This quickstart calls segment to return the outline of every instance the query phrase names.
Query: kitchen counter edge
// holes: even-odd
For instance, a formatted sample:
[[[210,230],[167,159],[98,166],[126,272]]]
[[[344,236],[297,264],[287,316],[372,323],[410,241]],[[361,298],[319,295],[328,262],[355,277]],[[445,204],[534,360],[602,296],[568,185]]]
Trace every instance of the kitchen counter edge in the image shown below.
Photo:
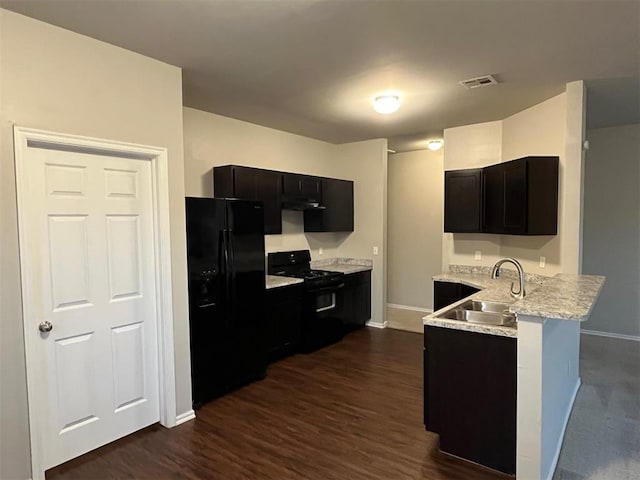
[[[303,283],[305,280],[298,278],[280,276],[272,275],[266,275],[265,281],[267,290],[275,288],[279,288],[293,285]]]
[[[340,272],[346,274],[356,273],[366,271],[371,271],[373,268],[373,261],[370,259],[342,258],[332,258],[328,259],[313,260],[311,263],[311,268],[318,270]]]
[[[517,328],[499,326],[472,324],[460,321],[436,318],[440,313],[472,299],[505,303],[510,304],[509,311],[519,315],[535,316],[545,318],[552,318],[576,321],[583,321],[587,319],[601,290],[605,277],[596,275],[579,275],[557,274],[553,277],[548,277],[541,283],[530,283],[526,286],[528,294],[524,299],[516,300],[510,297],[509,293],[512,279],[504,278],[493,280],[485,274],[475,273],[448,272],[433,277],[434,281],[458,283],[481,289],[481,291],[424,317],[423,322],[427,325],[509,337],[517,337]]]

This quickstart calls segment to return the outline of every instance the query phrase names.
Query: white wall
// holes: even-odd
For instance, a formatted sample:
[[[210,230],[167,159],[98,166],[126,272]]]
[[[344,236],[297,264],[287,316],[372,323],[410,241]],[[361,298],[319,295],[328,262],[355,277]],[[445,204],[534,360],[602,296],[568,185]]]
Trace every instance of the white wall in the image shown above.
[[[445,130],[444,170],[475,168],[531,155],[552,155],[560,157],[558,234],[554,236],[518,236],[483,234],[444,234],[442,261],[445,271],[449,264],[461,264],[491,266],[498,258],[512,256],[521,260],[526,272],[550,276],[560,272],[569,273],[579,273],[581,252],[582,204],[582,139],[584,135],[584,110],[585,94],[583,81],[567,83],[566,92],[500,121],[459,127]],[[474,253],[478,250],[482,252],[482,260],[474,261]],[[545,268],[539,268],[540,256],[546,257]],[[474,148],[474,142],[478,142],[480,146]]]
[[[640,337],[640,124],[636,124],[586,131],[590,146],[586,156],[584,196],[584,240],[583,273],[588,274],[601,274],[607,277],[600,296],[588,321],[583,324],[583,328],[603,332]]]
[[[445,129],[444,134],[445,149],[444,170],[451,170],[471,168],[481,168],[501,161],[502,155],[502,121],[494,121]]]
[[[266,252],[310,248],[313,259],[347,256],[372,259],[372,249],[374,245],[379,247],[380,254],[374,258],[374,269],[372,275],[372,323],[384,322],[385,272],[386,173],[386,140],[374,140],[349,144],[336,145],[190,108],[184,108],[185,180],[185,193],[189,196],[213,196],[213,177],[212,170],[214,166],[232,164],[353,180],[355,203],[355,232],[304,233],[302,212],[283,211],[283,233],[279,235],[266,235],[265,240]],[[324,251],[323,256],[318,255],[320,246]]]
[[[168,148],[170,178],[172,270],[178,414],[191,409],[185,248],[181,76],[180,69],[104,43],[4,10],[0,9],[0,232],[0,290],[2,297],[0,304],[0,479],[23,479],[31,477],[26,396],[26,378],[22,329],[21,293],[18,254],[15,182],[12,131],[13,124],[22,126],[164,147]]]
[[[411,152],[389,155],[388,176],[388,266],[387,272],[388,286],[388,303],[429,309],[433,309],[433,296],[432,277],[442,272],[441,254],[442,246],[443,213],[442,204],[444,182],[443,169],[444,151],[419,150]]]
[[[386,325],[387,267],[387,166],[388,159],[386,139],[374,140],[337,145],[335,174],[354,180],[355,214],[355,226],[354,233],[348,236],[338,250],[338,256],[358,258],[373,258],[372,285],[372,317],[370,323],[377,326]],[[372,255],[374,245],[378,247],[379,255]]]

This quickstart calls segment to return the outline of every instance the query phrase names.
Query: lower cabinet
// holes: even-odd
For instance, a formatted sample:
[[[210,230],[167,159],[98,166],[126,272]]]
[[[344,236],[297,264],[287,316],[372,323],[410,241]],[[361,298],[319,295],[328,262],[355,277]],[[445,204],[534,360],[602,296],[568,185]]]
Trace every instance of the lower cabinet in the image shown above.
[[[266,316],[267,324],[266,332],[269,360],[273,361],[296,352],[299,346],[301,335],[302,303],[303,288],[301,283],[289,286],[267,289],[266,297],[267,312]]]
[[[434,281],[434,311],[436,311],[458,301],[479,291],[479,289],[469,286],[457,283]]]
[[[371,318],[371,271],[364,271],[344,275],[344,286],[340,291],[339,297],[340,313],[340,317],[347,331],[353,330],[364,326],[367,321]]]
[[[430,326],[425,326],[424,375],[424,422],[427,430],[438,433],[440,438],[440,450],[508,474],[514,474],[516,461],[516,363],[516,338],[504,337]]]

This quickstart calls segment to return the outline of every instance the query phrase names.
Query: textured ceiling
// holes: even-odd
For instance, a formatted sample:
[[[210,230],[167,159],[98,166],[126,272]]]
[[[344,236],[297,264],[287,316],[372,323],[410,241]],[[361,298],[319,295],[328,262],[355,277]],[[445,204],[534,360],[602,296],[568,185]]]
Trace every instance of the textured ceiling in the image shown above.
[[[588,105],[588,126],[605,126],[640,121],[638,89],[640,73],[640,2],[539,0],[518,1],[290,0],[159,0],[0,0],[5,8],[117,45],[183,68],[183,97],[187,106],[331,142],[340,143],[382,137],[390,138],[390,147],[400,150],[423,148],[429,138],[440,137],[443,128],[504,118],[563,91],[566,82],[583,79],[594,96]],[[403,102],[399,111],[386,117],[372,111],[372,96],[387,89],[401,92]],[[466,91],[458,81],[490,73],[502,82],[496,86]]]

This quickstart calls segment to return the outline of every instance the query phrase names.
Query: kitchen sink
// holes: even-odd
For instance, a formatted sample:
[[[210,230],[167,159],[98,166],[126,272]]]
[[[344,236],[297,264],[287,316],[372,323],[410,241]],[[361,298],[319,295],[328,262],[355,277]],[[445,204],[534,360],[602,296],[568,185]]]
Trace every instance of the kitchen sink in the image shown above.
[[[465,321],[470,323],[492,325],[515,327],[517,322],[516,314],[512,313],[508,311],[509,305],[499,303],[470,300],[452,309],[446,311],[437,317],[454,320]]]
[[[503,313],[509,311],[509,305],[501,303],[484,301],[474,300],[470,300],[458,306],[458,308],[461,308],[465,310],[469,310],[485,312],[490,312]]]

